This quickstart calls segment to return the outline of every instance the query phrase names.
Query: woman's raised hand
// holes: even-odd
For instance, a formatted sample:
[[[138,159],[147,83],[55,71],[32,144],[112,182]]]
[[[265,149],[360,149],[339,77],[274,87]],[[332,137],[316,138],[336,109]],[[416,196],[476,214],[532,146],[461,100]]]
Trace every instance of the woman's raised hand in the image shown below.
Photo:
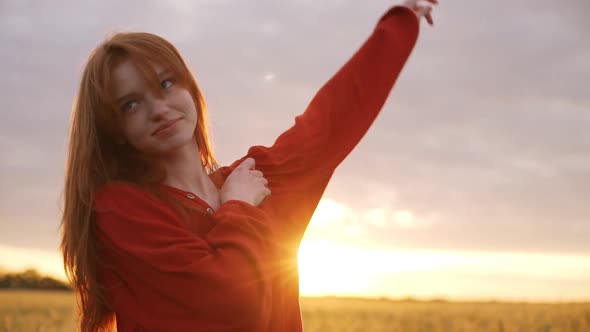
[[[433,20],[431,14],[434,5],[438,4],[438,0],[403,0],[400,5],[407,7],[413,10],[417,14],[419,21],[423,16],[429,25],[433,26]]]
[[[258,206],[272,192],[265,186],[268,184],[268,180],[264,178],[262,171],[254,170],[255,164],[255,160],[252,158],[247,158],[240,165],[239,164],[227,178],[220,191],[220,195],[221,203],[231,200],[238,200],[246,202],[254,206]]]

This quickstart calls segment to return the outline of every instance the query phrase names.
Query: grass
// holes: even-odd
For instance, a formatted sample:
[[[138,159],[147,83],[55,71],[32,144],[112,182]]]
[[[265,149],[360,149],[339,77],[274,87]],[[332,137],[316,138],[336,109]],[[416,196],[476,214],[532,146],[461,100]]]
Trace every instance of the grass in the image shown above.
[[[24,291],[2,290],[0,293],[0,332],[50,332],[75,331],[75,300],[72,292],[62,291]]]
[[[482,332],[486,331],[501,332],[519,331],[534,332],[590,332],[590,303],[554,304],[510,303],[491,302],[481,303],[434,301],[404,301],[325,298],[302,298],[301,303],[305,332],[386,332],[402,331],[407,332],[436,332],[449,331]],[[0,332],[18,332],[75,331],[75,304],[73,294],[69,292],[53,291],[0,291]]]
[[[419,331],[430,332],[456,331],[473,332],[506,332],[510,331],[545,332],[571,331],[576,332],[590,332],[590,303],[566,304],[544,304],[488,302],[490,303],[431,301],[349,300],[325,298],[327,299],[301,299],[302,308],[306,332],[334,331],[351,332],[369,331],[374,332],[415,332]]]

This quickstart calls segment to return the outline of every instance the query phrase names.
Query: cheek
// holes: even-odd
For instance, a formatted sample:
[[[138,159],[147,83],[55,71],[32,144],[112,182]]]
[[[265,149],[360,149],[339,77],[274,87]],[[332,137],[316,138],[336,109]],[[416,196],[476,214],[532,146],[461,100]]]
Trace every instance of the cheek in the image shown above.
[[[183,113],[186,120],[188,120],[194,125],[196,125],[197,119],[197,109],[193,99],[189,92],[187,90],[183,90],[178,92],[175,96],[174,108],[175,108]]]
[[[148,136],[149,136],[148,129],[144,121],[137,116],[135,117],[132,116],[125,120],[124,124],[123,131],[128,142],[138,148],[142,145],[142,141]]]

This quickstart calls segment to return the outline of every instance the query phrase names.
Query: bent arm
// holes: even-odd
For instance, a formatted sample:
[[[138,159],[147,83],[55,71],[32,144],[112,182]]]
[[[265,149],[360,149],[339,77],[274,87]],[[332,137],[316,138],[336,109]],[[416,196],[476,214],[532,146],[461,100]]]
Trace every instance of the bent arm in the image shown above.
[[[150,293],[158,299],[160,314],[156,316],[148,315],[132,318],[139,322],[148,322],[148,326],[157,326],[168,317],[199,323],[212,330],[229,331],[253,326],[266,314],[269,289],[268,259],[270,259],[269,244],[273,237],[268,228],[268,215],[260,209],[242,201],[233,200],[225,202],[212,217],[218,222],[204,239],[198,237],[185,227],[170,208],[158,205],[153,199],[134,188],[119,187],[116,192],[111,192],[106,199],[99,200],[96,216],[99,236],[118,274],[123,277],[127,288],[121,291],[141,297]],[[142,310],[130,310],[129,315],[140,315],[141,311],[148,311],[151,305],[147,303]],[[233,319],[227,320],[230,311]],[[182,316],[182,311],[191,315]]]

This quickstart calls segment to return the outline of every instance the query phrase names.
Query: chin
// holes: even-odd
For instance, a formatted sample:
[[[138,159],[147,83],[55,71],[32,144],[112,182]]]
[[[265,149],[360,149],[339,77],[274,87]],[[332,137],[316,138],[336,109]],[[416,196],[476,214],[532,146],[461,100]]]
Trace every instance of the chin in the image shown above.
[[[194,142],[194,136],[190,135],[178,135],[175,137],[171,137],[168,141],[159,143],[157,147],[153,147],[152,151],[154,151],[156,155],[166,155],[174,152],[180,149],[185,147],[189,147],[194,143],[196,147],[196,142]]]

